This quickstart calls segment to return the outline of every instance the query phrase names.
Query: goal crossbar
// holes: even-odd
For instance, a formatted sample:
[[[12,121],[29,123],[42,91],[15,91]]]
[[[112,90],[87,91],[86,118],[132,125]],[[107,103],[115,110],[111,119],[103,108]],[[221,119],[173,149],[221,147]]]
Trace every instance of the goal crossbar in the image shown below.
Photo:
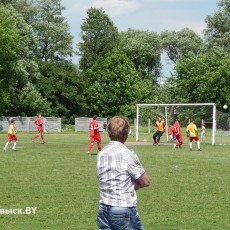
[[[167,121],[167,107],[172,106],[203,106],[207,105],[208,106],[212,106],[213,108],[213,112],[212,133],[212,144],[215,144],[215,139],[216,121],[216,104],[214,103],[188,103],[184,104],[137,104],[136,111],[136,141],[138,141],[139,127],[139,108],[142,107],[159,106],[165,107],[165,111],[166,123]],[[167,123],[166,126],[167,128]]]

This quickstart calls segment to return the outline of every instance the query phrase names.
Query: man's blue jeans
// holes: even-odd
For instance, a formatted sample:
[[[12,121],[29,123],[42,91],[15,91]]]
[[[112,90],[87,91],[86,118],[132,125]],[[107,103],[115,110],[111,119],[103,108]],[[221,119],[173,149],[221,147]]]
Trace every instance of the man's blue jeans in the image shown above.
[[[144,228],[142,224],[138,213],[135,207],[128,208],[118,207],[109,206],[109,205],[100,204],[97,217],[97,221],[98,229],[101,230],[144,230]]]

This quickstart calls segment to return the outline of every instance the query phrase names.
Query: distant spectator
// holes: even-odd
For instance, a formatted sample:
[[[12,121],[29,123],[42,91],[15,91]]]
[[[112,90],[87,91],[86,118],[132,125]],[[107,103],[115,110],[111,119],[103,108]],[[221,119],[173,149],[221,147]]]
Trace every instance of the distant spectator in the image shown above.
[[[107,123],[105,121],[103,124],[103,132],[107,132]]]
[[[206,123],[202,122],[201,129],[201,139],[202,141],[205,140],[205,128],[206,130],[205,124]]]

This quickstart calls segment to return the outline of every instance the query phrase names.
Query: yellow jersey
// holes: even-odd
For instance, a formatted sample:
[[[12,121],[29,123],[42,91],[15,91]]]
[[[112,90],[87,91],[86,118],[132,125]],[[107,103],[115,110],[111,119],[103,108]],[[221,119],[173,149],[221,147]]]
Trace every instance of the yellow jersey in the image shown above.
[[[190,137],[194,137],[198,136],[197,127],[194,123],[190,123],[187,127],[187,132],[189,132],[190,136]]]
[[[15,135],[16,132],[14,128],[14,124],[12,122],[9,127],[8,133],[14,135]]]

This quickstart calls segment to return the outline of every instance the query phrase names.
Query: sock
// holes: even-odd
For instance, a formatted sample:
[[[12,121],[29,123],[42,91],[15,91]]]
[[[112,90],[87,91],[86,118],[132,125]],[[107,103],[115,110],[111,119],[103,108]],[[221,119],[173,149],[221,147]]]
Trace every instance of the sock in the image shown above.
[[[192,142],[189,143],[190,149],[192,149]]]
[[[200,148],[200,141],[197,141],[197,146],[199,150]]]
[[[101,151],[101,144],[98,144],[98,151]]]
[[[4,149],[6,149],[9,143],[9,141],[7,141],[5,145]]]
[[[12,149],[15,149],[16,147],[17,142],[15,141]]]
[[[44,135],[41,135],[42,142],[45,142],[44,137]]]

